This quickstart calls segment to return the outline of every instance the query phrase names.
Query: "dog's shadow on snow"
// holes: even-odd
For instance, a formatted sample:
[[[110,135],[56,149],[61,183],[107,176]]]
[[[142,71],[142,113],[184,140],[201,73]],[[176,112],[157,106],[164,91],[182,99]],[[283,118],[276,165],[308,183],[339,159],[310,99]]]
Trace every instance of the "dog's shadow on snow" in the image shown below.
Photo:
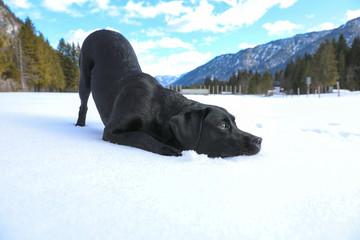
[[[76,122],[76,118],[73,118],[56,115],[50,115],[34,113],[14,113],[7,116],[11,122],[19,125],[19,127],[23,126],[30,129],[36,129],[40,132],[49,133],[60,136],[78,139],[92,139],[101,140],[104,126],[103,126],[102,122],[91,121],[91,120],[87,122],[86,126],[83,127],[75,126]]]

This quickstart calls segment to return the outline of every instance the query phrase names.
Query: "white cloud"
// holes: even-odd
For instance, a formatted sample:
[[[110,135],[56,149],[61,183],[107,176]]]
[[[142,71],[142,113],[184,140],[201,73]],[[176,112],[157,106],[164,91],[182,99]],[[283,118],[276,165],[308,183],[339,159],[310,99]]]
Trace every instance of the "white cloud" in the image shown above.
[[[291,6],[298,1],[296,0],[282,0],[278,2],[280,3],[280,6],[282,8],[287,8]]]
[[[302,26],[289,22],[291,21],[285,20],[287,21],[277,21],[274,23],[267,23],[262,26],[267,30],[269,35],[281,35],[287,33],[292,33],[293,31],[293,30],[301,28]]]
[[[165,20],[167,23],[169,31],[182,32],[202,31],[223,32],[245,25],[250,25],[259,19],[266,13],[268,9],[277,5],[281,8],[286,8],[291,6],[298,0],[249,0],[245,1],[227,0],[211,0],[213,1],[224,2],[230,7],[223,12],[215,13],[215,6],[209,2],[210,0],[191,1],[192,6],[184,5],[182,1],[176,1],[166,2],[160,1],[157,5],[152,5],[144,1],[135,3],[133,0],[130,0],[121,10],[126,12],[122,20],[129,23],[133,22],[132,18],[154,18],[160,15],[165,15]],[[119,15],[119,9],[117,10],[112,9],[109,13],[113,15]]]
[[[68,8],[73,4],[81,5],[86,2],[88,1],[86,0],[59,0],[55,1],[51,0],[43,0],[43,6],[52,11],[59,12],[68,12],[69,10]]]
[[[193,48],[192,44],[184,42],[181,40],[177,38],[163,37],[163,38],[155,42],[161,47],[166,48],[178,48],[193,49]]]
[[[193,45],[189,43],[184,42],[181,40],[177,38],[164,37],[160,39],[155,41],[153,40],[144,41],[140,42],[136,40],[134,40],[130,41],[134,49],[137,54],[148,52],[150,49],[159,48],[157,47],[164,48],[171,48],[173,49],[178,48],[182,48],[192,50],[194,49]]]
[[[308,14],[307,13],[306,18],[311,19],[315,17],[315,15],[313,14]]]
[[[136,40],[130,41],[138,57],[142,70],[154,76],[159,75],[178,75],[189,71],[210,60],[212,56],[211,53],[203,53],[193,50],[195,49],[191,43],[183,42],[181,39],[168,37],[163,37],[157,40],[139,41]],[[81,45],[87,36],[98,29],[87,31],[80,29],[69,31],[66,38],[68,42],[78,43]],[[172,54],[165,57],[157,57],[155,53],[148,53],[156,48],[186,49],[188,51]],[[106,29],[118,31],[115,29],[107,27]]]
[[[67,38],[68,42],[79,43],[81,45],[87,36],[97,30],[85,31],[83,29],[79,29],[77,30],[72,30],[67,34]]]
[[[190,71],[203,64],[211,59],[211,53],[205,53],[205,54],[195,51],[189,51],[185,52],[169,55],[171,56],[160,58],[148,58],[150,59],[139,58],[140,65],[143,71],[150,74],[154,76],[159,75],[178,75]]]
[[[118,7],[114,6],[109,6],[107,10],[108,10],[108,12],[109,16],[114,17],[120,16],[120,11]]]
[[[151,28],[147,29],[142,29],[141,32],[146,34],[147,36],[152,37],[160,37],[165,35],[163,31],[157,29]]]
[[[66,35],[67,42],[72,42],[76,44],[79,43],[80,47],[81,46],[86,37],[91,34],[91,33],[96,31],[100,29],[89,30],[91,31],[86,31],[82,29],[78,29],[76,30],[72,30],[67,34]],[[105,29],[119,32],[118,30],[110,27],[106,27]]]
[[[105,10],[109,8],[109,4],[110,0],[95,0],[96,5],[101,9]]]
[[[222,29],[218,26],[216,17],[211,14],[213,14],[214,6],[210,4],[206,1],[201,1],[199,6],[192,10],[186,14],[178,18],[172,18],[168,20],[169,30],[173,31],[184,32],[189,32],[201,30],[208,30],[218,32]]]
[[[241,27],[244,25],[250,25],[259,19],[272,7],[279,4],[281,8],[287,8],[294,4],[298,0],[257,0],[239,1],[223,0],[231,7],[224,12],[217,14],[214,13],[214,6],[206,0],[202,0],[199,5],[189,12],[177,18],[175,17],[168,20],[169,28],[174,31],[185,32],[204,30],[215,32],[224,32],[237,27]]]
[[[11,1],[6,1],[8,4],[13,5],[16,7],[27,9],[31,7],[32,6],[31,3],[28,2],[28,0],[13,0]]]
[[[255,47],[256,45],[257,44],[242,43],[240,44],[239,45],[239,50],[241,50]]]
[[[360,9],[356,10],[348,10],[346,13],[346,17],[347,21],[360,17]]]
[[[212,0],[215,2],[223,2],[229,5],[230,6],[236,6],[237,4],[237,0]]]
[[[84,15],[73,9],[73,6],[76,5],[80,7],[87,3],[93,8],[92,12],[97,12],[101,10],[105,10],[110,9],[111,11],[109,4],[110,0],[55,0],[57,1],[51,0],[42,0],[42,5],[49,10],[56,12],[64,12],[72,15],[75,17],[80,17]]]
[[[190,50],[194,50],[193,44],[185,42],[177,38],[166,37],[162,37],[162,38],[155,41],[153,40],[143,41],[131,40],[130,42],[136,53],[136,54],[140,54],[144,53],[149,52],[149,50],[157,48],[169,48],[174,49],[178,48],[181,49],[181,48]],[[86,31],[82,29],[79,29],[75,30],[71,30],[66,36],[67,42],[70,42],[79,43],[80,45],[81,46],[86,37],[92,33],[93,32],[100,29],[89,30],[91,31]],[[108,27],[105,29],[119,32],[118,30],[110,27]]]
[[[333,23],[329,22],[327,22],[315,27],[308,30],[308,32],[321,31],[326,30],[330,30],[336,28],[336,27]]]
[[[218,41],[218,37],[213,37],[207,36],[209,37],[202,38],[202,39],[199,45],[202,46],[210,46],[212,42],[216,41],[217,39]],[[197,43],[197,39],[196,42],[192,41],[195,43]]]
[[[126,11],[126,18],[153,18],[160,14],[170,15],[173,16],[177,16],[182,13],[188,11],[188,8],[183,6],[183,2],[182,1],[178,1],[164,2],[160,1],[156,6],[150,6],[149,4],[145,4],[145,2],[141,2],[135,3],[134,1],[130,0],[125,7],[122,8]]]
[[[132,46],[134,49],[136,54],[146,53],[147,52],[151,49],[153,49],[157,47],[157,44],[152,40],[145,41],[139,42],[137,40],[133,40],[131,41],[130,41]]]

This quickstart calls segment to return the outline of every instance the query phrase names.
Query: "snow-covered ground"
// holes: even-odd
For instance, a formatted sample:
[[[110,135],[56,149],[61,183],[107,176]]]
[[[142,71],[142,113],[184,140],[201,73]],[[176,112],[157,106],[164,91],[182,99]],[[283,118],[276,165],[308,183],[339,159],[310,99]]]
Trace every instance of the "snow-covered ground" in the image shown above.
[[[0,240],[85,239],[182,239],[242,239],[327,239],[360,240],[360,92],[337,95],[337,94],[305,97],[269,98],[250,96],[189,96],[195,100],[224,107],[235,116],[239,128],[264,138],[261,152],[254,156],[243,156],[227,159],[210,159],[193,151],[184,152],[183,157],[165,157],[134,148],[107,143],[101,140],[103,127],[93,102],[89,107],[87,126],[83,128],[75,127],[79,102],[77,94],[57,93],[0,93]]]

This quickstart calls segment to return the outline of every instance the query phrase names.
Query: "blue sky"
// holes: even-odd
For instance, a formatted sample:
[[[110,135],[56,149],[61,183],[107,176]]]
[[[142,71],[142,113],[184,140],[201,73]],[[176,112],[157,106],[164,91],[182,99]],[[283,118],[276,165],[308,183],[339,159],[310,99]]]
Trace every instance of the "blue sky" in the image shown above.
[[[5,4],[22,20],[29,16],[37,28],[49,41],[55,49],[61,37],[70,42],[82,42],[88,34],[97,29],[107,28],[121,32],[133,45],[143,71],[154,75],[178,75],[194,69],[221,54],[238,52],[239,50],[282,38],[292,37],[296,34],[335,28],[360,15],[360,0],[354,0],[246,0],[236,0],[166,1],[116,0],[4,0]]]

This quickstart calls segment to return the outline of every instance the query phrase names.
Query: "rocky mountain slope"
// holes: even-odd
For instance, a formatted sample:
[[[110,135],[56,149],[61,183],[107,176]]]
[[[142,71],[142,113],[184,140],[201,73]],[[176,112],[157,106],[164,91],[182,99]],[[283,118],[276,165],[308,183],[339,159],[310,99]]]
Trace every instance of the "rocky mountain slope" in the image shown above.
[[[314,54],[322,42],[324,42],[327,37],[329,39],[338,38],[342,33],[350,46],[354,39],[360,36],[360,18],[357,18],[348,22],[336,29],[302,34],[297,35],[291,38],[283,39],[274,41],[248,49],[242,50],[234,54],[225,54],[217,57],[205,64],[189,72],[180,78],[176,83],[183,86],[186,86],[203,82],[207,76],[216,77],[221,80],[228,80],[231,75],[240,69],[245,69],[255,71],[257,70],[262,73],[267,70],[273,73],[278,70],[284,69],[289,61],[296,58],[298,56],[303,56],[305,53]]]
[[[16,18],[16,17],[7,7],[2,0],[1,2],[0,0],[0,32],[10,36],[14,38],[15,37],[16,37],[19,32],[20,28],[23,23],[20,19]]]
[[[5,35],[13,49],[19,50],[19,47],[16,40],[19,32],[23,23],[23,22],[14,15],[4,3],[2,0],[0,0],[0,34]],[[20,89],[24,90],[24,86],[20,86],[20,83],[16,82],[11,79],[3,80],[0,75],[0,92],[3,91],[12,91]]]

